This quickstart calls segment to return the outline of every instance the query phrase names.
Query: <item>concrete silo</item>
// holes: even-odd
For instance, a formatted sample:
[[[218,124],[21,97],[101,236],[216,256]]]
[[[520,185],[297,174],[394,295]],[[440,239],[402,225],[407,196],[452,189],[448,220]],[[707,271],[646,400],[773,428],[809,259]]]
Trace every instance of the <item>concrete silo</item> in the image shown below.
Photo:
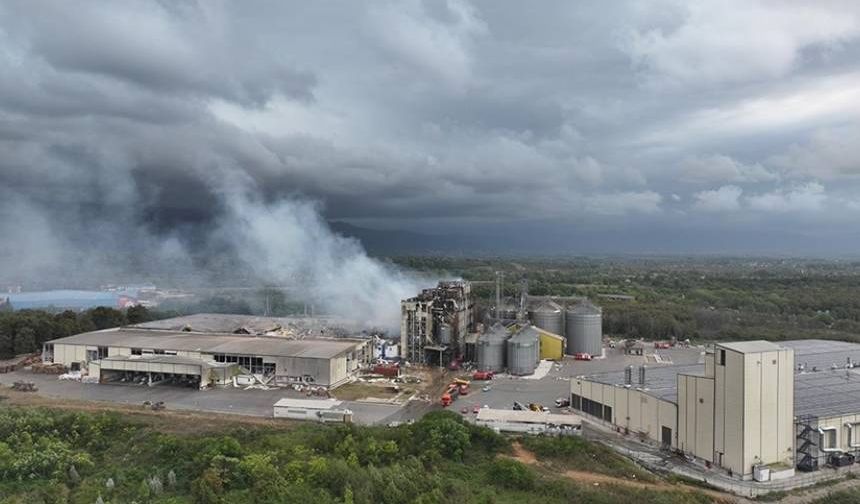
[[[539,361],[539,335],[534,328],[527,327],[514,334],[507,342],[508,372],[513,375],[526,375],[533,374]]]
[[[477,362],[478,370],[485,371],[501,372],[505,369],[506,345],[506,341],[509,335],[506,329],[500,324],[495,324],[485,333],[480,335],[477,340],[476,345]]]
[[[584,301],[567,309],[565,314],[566,320],[565,336],[567,340],[566,354],[586,353],[593,356],[602,356],[602,309],[594,305],[588,301]]]
[[[532,324],[546,331],[556,334],[560,336],[564,336],[564,313],[562,307],[552,301],[548,300],[541,303],[536,307],[532,309],[529,313]]]

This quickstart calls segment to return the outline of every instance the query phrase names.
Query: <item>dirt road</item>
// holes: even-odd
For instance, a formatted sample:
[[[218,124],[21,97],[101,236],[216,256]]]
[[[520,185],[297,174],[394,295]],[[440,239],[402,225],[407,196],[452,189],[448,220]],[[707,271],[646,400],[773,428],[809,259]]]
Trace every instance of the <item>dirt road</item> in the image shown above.
[[[578,483],[597,486],[602,485],[614,485],[642,489],[662,491],[681,491],[702,493],[714,499],[715,503],[731,504],[736,503],[752,503],[752,501],[725,493],[713,490],[681,484],[673,484],[663,481],[653,483],[619,478],[603,474],[576,470],[565,470],[562,475]],[[525,449],[519,442],[513,442],[514,453],[513,458],[527,465],[540,465],[534,454]]]

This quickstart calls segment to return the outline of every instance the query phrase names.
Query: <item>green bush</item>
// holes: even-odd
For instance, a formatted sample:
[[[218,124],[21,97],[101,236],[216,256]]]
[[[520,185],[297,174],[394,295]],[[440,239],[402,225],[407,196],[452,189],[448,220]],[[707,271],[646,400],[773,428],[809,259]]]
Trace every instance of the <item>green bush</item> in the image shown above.
[[[491,463],[488,472],[488,476],[491,483],[497,486],[526,490],[532,489],[536,478],[534,472],[527,466],[515,460],[504,458],[498,458]]]

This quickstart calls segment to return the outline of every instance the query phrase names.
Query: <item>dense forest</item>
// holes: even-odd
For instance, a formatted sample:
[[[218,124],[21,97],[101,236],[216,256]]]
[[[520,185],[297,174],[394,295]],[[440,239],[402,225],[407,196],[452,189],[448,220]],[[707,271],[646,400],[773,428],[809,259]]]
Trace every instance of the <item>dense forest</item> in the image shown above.
[[[516,296],[522,280],[527,280],[529,294],[538,295],[589,297],[604,308],[604,333],[613,337],[625,338],[710,340],[715,339],[767,339],[830,338],[860,341],[860,263],[847,261],[729,258],[629,258],[519,259],[487,258],[483,259],[412,257],[396,258],[397,263],[410,268],[477,281],[474,290],[484,310],[493,303],[495,271],[504,272],[504,295]],[[632,295],[634,300],[620,301],[603,298],[608,294]]]
[[[234,426],[208,433],[169,432],[114,414],[71,413],[45,409],[0,409],[0,504],[92,504],[111,503],[282,504],[507,503],[538,502],[544,504],[637,502],[642,504],[705,503],[711,500],[698,492],[669,489],[655,490],[626,486],[581,484],[538,466],[526,465],[504,455],[512,450],[509,439],[463,421],[460,415],[449,412],[434,412],[414,424],[391,428],[308,425],[294,427]],[[655,478],[609,450],[579,438],[565,438],[559,445],[535,437],[528,444],[541,458],[544,452],[558,463],[619,477],[646,480]]]
[[[666,258],[637,259],[627,258],[602,258],[529,259],[428,257],[390,258],[393,263],[442,278],[458,277],[474,281],[473,291],[478,299],[479,312],[486,314],[493,303],[495,272],[504,272],[504,296],[516,296],[523,280],[527,282],[529,294],[536,295],[589,297],[603,308],[604,334],[616,338],[716,340],[826,338],[860,342],[860,262],[774,259]],[[40,311],[0,312],[0,358],[40,349],[44,341],[81,332],[176,315],[203,312],[286,315],[302,313],[306,306],[277,289],[264,287],[259,289],[223,291],[213,288],[191,301],[167,303],[153,313],[139,306],[123,311],[101,308],[80,312],[47,313]],[[633,300],[614,300],[603,297],[610,294],[632,295]]]

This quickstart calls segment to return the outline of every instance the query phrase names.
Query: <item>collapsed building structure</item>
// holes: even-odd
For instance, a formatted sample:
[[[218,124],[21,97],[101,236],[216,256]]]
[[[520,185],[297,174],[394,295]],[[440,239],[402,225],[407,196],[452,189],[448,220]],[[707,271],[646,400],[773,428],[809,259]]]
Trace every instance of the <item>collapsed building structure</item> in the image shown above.
[[[425,289],[415,297],[401,301],[401,358],[414,363],[444,364],[445,360],[463,356],[466,338],[474,328],[474,303],[471,293],[471,285],[468,281],[457,280],[455,281],[440,281],[436,287]]]

